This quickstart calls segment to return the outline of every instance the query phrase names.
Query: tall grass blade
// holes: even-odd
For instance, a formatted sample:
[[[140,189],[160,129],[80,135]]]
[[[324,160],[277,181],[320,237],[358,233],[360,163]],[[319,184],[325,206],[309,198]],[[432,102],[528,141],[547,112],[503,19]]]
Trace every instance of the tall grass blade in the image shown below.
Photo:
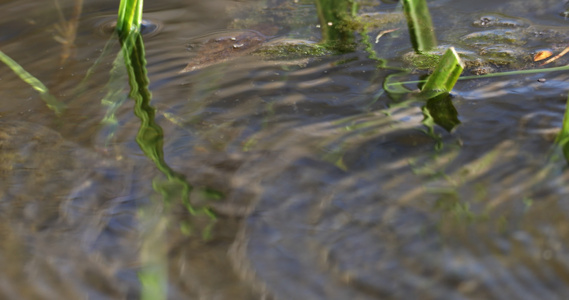
[[[121,0],[119,8],[117,23],[116,29],[119,34],[126,36],[129,32],[133,31],[140,32],[140,27],[142,22],[143,0]]]
[[[65,104],[56,99],[53,95],[50,94],[48,89],[43,83],[28,72],[21,66],[0,50],[0,60],[4,63],[25,82],[32,86],[35,90],[39,92],[40,96],[50,109],[54,111],[58,115],[60,115],[66,107]]]
[[[416,52],[421,53],[429,51],[437,47],[437,42],[431,18],[426,1],[427,0],[403,0],[404,10],[407,21],[412,44]]]

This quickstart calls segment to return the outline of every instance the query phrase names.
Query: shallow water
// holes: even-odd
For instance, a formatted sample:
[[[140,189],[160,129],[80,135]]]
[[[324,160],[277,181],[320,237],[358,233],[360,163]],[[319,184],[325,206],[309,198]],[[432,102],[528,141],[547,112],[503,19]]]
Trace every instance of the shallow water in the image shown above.
[[[458,81],[451,98],[461,123],[451,134],[437,125],[432,135],[423,124],[422,102],[398,100],[382,91],[386,76],[400,72],[392,68],[381,69],[361,45],[354,53],[293,60],[264,60],[250,52],[180,74],[196,54],[195,42],[254,29],[270,41],[285,37],[315,42],[320,39],[316,9],[312,2],[259,1],[164,1],[146,3],[144,18],[157,28],[144,36],[148,74],[157,124],[163,128],[164,162],[191,187],[190,202],[194,208],[210,207],[216,219],[202,213],[192,214],[181,204],[181,188],[157,168],[135,141],[141,121],[134,115],[126,78],[108,83],[119,46],[109,33],[117,8],[116,1],[85,1],[69,57],[55,37],[60,18],[57,7],[50,2],[28,1],[0,1],[0,49],[48,86],[51,93],[68,107],[59,117],[48,108],[36,92],[4,66],[0,79],[0,237],[0,299],[138,299],[150,295],[153,286],[167,286],[167,299],[564,299],[569,293],[568,222],[566,163],[553,143],[561,126],[569,87],[565,73],[543,73]],[[488,16],[519,21],[525,32],[539,32],[525,44],[529,56],[540,48],[563,49],[566,23],[564,4],[558,1],[428,1],[440,45],[452,45],[458,37],[485,30],[474,22]],[[393,22],[369,32],[372,41],[383,30],[400,28],[375,43],[372,50],[392,67],[408,66],[401,56],[413,50],[402,18],[394,18]],[[362,5],[359,12],[371,16],[400,12],[398,5],[379,2]],[[114,113],[116,123],[103,121],[112,107],[104,100],[125,101]],[[58,7],[70,19],[75,1],[65,0]],[[428,72],[418,69],[399,78],[413,81]],[[96,68],[82,86],[81,81],[97,60]],[[537,68],[537,64],[524,62],[522,67]],[[115,98],[104,97],[114,90]]]

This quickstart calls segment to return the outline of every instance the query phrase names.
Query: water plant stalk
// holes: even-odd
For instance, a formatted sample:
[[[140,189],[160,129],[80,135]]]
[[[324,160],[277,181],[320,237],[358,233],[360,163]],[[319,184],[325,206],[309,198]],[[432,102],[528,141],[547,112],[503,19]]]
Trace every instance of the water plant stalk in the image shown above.
[[[437,42],[433,25],[426,1],[424,0],[403,0],[404,11],[408,23],[408,27],[412,43],[414,48],[417,53],[424,53],[432,50],[437,47]]]
[[[140,28],[142,23],[143,0],[121,0],[119,7],[116,29],[120,36],[126,36],[129,32],[133,31],[140,32]]]

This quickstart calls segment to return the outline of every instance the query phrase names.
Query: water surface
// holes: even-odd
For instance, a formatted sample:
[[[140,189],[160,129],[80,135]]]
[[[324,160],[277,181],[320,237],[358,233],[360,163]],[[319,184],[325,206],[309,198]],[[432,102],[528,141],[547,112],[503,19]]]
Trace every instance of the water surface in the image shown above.
[[[562,299],[569,294],[567,244],[567,173],[564,161],[553,144],[561,125],[569,87],[564,73],[545,73],[458,81],[452,99],[461,124],[450,133],[435,124],[433,133],[424,125],[420,100],[397,106],[411,94],[397,98],[383,90],[382,82],[400,67],[414,69],[400,80],[414,80],[428,72],[408,65],[402,57],[412,49],[402,16],[367,33],[372,40],[383,30],[399,29],[382,37],[372,50],[387,61],[389,68],[380,68],[361,43],[354,52],[300,60],[262,59],[251,52],[189,71],[180,73],[197,53],[196,42],[249,30],[263,34],[268,42],[285,38],[316,42],[321,39],[315,4],[307,1],[166,1],[146,3],[144,18],[157,29],[144,37],[148,74],[157,124],[163,128],[164,162],[193,188],[189,198],[193,208],[210,207],[216,219],[202,213],[190,214],[179,198],[164,198],[182,193],[141,150],[135,139],[141,122],[133,113],[134,103],[128,97],[128,80],[108,82],[119,45],[109,34],[117,7],[116,1],[84,1],[76,35],[67,58],[55,26],[62,23],[58,10],[69,20],[75,1],[59,1],[59,8],[49,2],[29,1],[0,1],[0,49],[44,83],[67,108],[61,116],[54,115],[35,91],[4,66],[0,81],[0,204],[2,244],[0,248],[0,299],[138,299],[149,290],[149,275],[167,286],[167,299]],[[428,1],[440,45],[455,45],[463,36],[488,29],[475,25],[482,17],[515,20],[523,33],[536,33],[515,48],[530,55],[538,48],[563,49],[566,6],[558,1]],[[400,6],[387,2],[362,3],[359,13],[380,18],[387,14],[401,14]],[[108,91],[115,91],[114,101],[123,101],[109,119]],[[83,86],[79,85],[96,60],[98,65]],[[538,65],[526,60],[516,67],[534,68]],[[513,66],[495,66],[494,71],[509,70]]]

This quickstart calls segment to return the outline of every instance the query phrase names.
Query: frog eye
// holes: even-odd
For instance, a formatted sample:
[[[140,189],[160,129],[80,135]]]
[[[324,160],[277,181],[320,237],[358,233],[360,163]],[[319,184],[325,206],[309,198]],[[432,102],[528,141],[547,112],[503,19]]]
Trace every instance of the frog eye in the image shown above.
[[[547,50],[542,50],[544,51],[539,51],[534,55],[533,60],[537,62],[538,61],[545,59],[549,57],[553,54],[551,51]]]

